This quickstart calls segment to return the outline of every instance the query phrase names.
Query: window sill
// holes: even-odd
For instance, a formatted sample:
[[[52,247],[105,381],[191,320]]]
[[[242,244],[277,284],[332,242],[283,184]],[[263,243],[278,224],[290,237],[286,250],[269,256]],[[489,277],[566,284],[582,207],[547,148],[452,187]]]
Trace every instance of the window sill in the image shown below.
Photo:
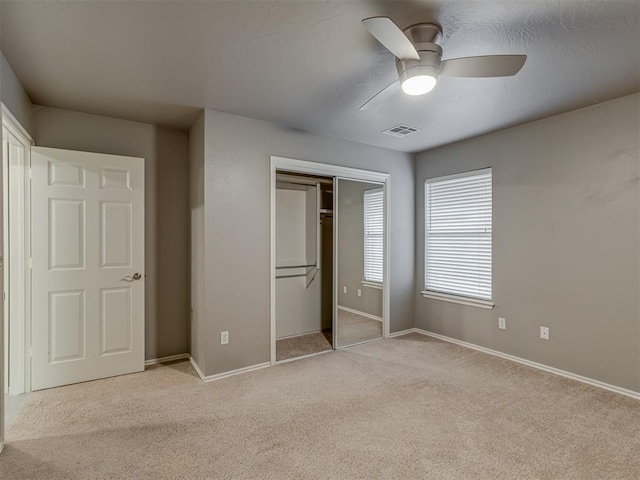
[[[453,295],[434,292],[428,291],[420,291],[421,295],[425,298],[435,299],[453,303],[476,307],[486,309],[493,309],[495,304],[493,302],[489,301]]]
[[[366,287],[382,290],[383,288],[383,284],[381,283],[372,282],[368,281],[362,281],[361,284]]]

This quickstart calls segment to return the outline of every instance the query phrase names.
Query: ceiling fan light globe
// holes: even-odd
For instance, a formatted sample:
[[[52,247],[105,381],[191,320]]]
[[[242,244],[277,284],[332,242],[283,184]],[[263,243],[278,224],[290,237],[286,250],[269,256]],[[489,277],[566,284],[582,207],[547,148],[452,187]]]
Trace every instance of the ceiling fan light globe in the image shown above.
[[[438,81],[434,76],[428,75],[416,75],[403,80],[401,86],[405,94],[415,96],[423,95],[432,91]]]

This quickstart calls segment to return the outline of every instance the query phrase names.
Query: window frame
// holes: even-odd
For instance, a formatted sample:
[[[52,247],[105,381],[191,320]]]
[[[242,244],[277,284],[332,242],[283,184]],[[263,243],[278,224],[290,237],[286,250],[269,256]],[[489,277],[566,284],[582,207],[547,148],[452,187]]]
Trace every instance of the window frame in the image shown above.
[[[424,269],[423,276],[423,283],[424,289],[420,292],[423,297],[465,305],[488,309],[492,309],[495,305],[493,299],[494,294],[493,287],[493,179],[493,175],[492,166],[450,175],[427,178],[424,183],[424,235],[423,265]],[[463,295],[458,293],[444,292],[427,289],[427,277],[428,271],[427,266],[428,244],[428,220],[427,216],[428,212],[427,204],[428,200],[427,193],[429,184],[452,180],[456,179],[482,175],[488,173],[491,175],[491,230],[490,234],[491,256],[490,268],[491,278],[491,298],[487,299],[471,296]]]

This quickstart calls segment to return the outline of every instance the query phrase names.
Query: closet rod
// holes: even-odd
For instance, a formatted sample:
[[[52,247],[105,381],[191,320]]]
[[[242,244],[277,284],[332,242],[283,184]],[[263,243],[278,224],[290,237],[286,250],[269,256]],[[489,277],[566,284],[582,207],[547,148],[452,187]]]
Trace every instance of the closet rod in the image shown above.
[[[305,277],[309,274],[306,273],[304,274],[298,274],[286,275],[276,276],[276,279],[285,278],[304,277]]]
[[[316,267],[316,264],[311,264],[309,265],[303,265],[285,266],[276,266],[276,269],[288,269],[301,268]]]

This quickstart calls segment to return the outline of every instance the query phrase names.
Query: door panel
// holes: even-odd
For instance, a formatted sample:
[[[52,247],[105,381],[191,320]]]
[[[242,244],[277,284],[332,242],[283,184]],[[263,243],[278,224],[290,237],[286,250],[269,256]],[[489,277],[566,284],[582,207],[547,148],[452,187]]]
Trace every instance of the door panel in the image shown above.
[[[52,160],[47,161],[48,179],[48,185],[53,186],[71,186],[84,188],[85,171],[83,165],[77,165],[69,163],[62,163]]]
[[[32,386],[35,390],[144,370],[144,226],[144,159],[34,147],[32,147],[32,323],[33,329]]]
[[[86,334],[85,290],[76,290],[74,291],[55,291],[49,292],[49,363],[58,363],[77,360],[86,358]]]
[[[100,207],[101,216],[100,217],[100,238],[101,268],[122,267],[131,267],[131,208],[132,206],[130,202],[113,202],[101,202]]]
[[[54,198],[49,200],[49,270],[84,269],[85,265],[85,200],[80,200]]]
[[[131,351],[131,334],[133,325],[132,310],[132,291],[131,287],[116,288],[101,289],[100,325],[101,347],[99,354],[103,356]]]

